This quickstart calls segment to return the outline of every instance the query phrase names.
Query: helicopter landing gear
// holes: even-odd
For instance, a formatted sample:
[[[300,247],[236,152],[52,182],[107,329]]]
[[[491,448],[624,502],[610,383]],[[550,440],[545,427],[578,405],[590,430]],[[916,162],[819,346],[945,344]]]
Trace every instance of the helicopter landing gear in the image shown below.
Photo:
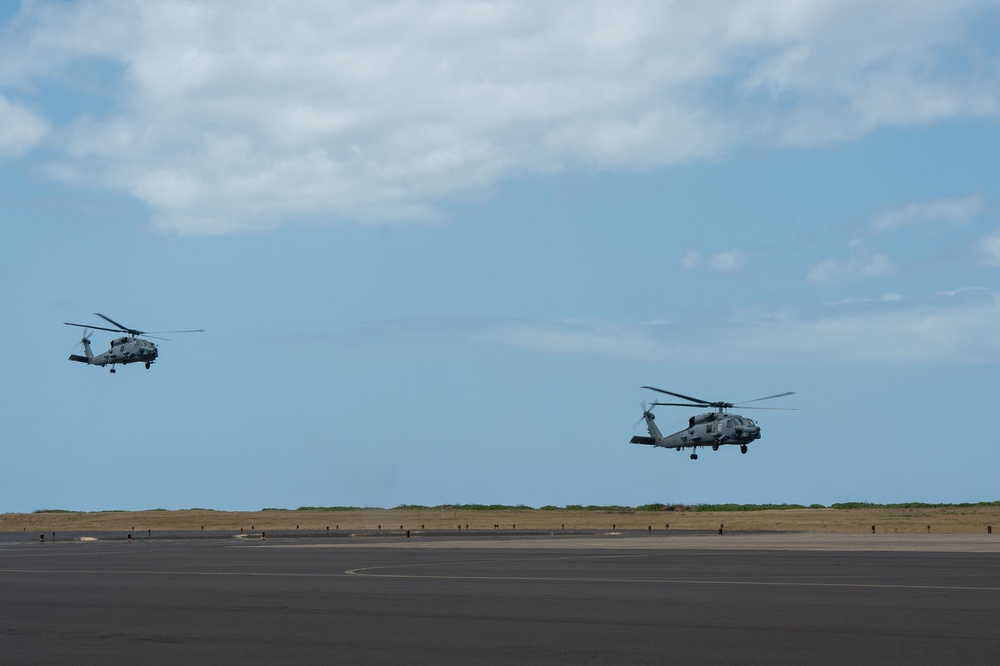
[[[689,455],[691,460],[696,460],[698,459],[698,455],[696,453],[693,453]]]
[[[712,446],[712,450],[714,451],[718,451],[719,447],[719,444],[713,444]]]
[[[146,362],[145,365],[145,367],[147,370],[150,369],[150,362]]]
[[[113,366],[110,370],[110,373],[114,374],[115,372],[116,374],[116,370]]]
[[[748,450],[748,447],[745,445],[741,445],[740,449],[742,454],[746,454]]]

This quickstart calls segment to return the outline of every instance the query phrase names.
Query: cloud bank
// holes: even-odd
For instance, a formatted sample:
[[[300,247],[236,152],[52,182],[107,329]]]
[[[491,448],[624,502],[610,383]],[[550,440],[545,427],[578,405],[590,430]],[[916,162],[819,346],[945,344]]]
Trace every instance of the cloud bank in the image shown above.
[[[215,234],[269,228],[291,222],[401,222],[433,219],[447,202],[486,195],[510,177],[578,170],[645,169],[723,155],[742,146],[809,146],[851,140],[877,128],[919,125],[952,118],[997,117],[1000,106],[1000,75],[978,24],[996,19],[989,2],[890,1],[874,6],[861,0],[759,1],[729,0],[707,7],[679,2],[388,2],[125,2],[29,2],[3,32],[0,53],[0,121],[11,120],[26,131],[0,135],[0,159],[22,154],[32,146],[47,147],[46,168],[51,177],[125,192],[147,204],[160,231],[181,234]],[[60,111],[70,119],[45,118],[36,97],[41,87],[68,96]],[[96,91],[75,88],[73,67],[103,68]],[[78,100],[88,95],[107,102],[96,110]]]
[[[696,357],[702,362],[724,365],[861,364],[878,366],[1000,363],[1000,341],[994,333],[1000,328],[1000,291],[993,289],[963,289],[919,299],[906,299],[894,294],[872,300],[839,302],[815,308],[770,310],[762,308],[732,313],[711,323],[702,316],[696,320],[629,324],[604,321],[544,321],[495,318],[442,318],[400,319],[373,324],[358,337],[367,343],[418,339],[459,340],[524,349],[535,353],[588,355],[619,359],[685,363]]]
[[[935,222],[961,223],[966,222],[982,212],[985,206],[984,197],[977,193],[961,198],[911,202],[901,206],[880,211],[871,217],[871,228],[875,233],[884,233],[906,227]]]

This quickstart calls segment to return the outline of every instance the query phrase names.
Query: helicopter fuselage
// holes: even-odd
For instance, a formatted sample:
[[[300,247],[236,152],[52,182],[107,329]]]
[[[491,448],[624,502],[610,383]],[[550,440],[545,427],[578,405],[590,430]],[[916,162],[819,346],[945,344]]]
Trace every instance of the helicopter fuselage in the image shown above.
[[[148,370],[159,354],[156,344],[139,336],[151,333],[190,333],[203,332],[203,329],[195,329],[175,331],[160,331],[148,332],[126,327],[100,313],[93,313],[115,327],[113,328],[68,322],[64,324],[85,329],[81,343],[85,351],[85,356],[74,354],[69,356],[69,360],[99,366],[111,365],[110,373],[116,373],[115,364],[143,363]],[[98,330],[126,333],[127,335],[112,340],[109,351],[96,356],[90,346],[90,328]]]
[[[745,445],[761,437],[760,428],[752,419],[735,414],[711,412],[690,417],[688,428],[666,436],[660,446],[680,449],[690,446],[711,446],[716,451],[720,445]]]
[[[83,340],[86,356],[72,355],[70,360],[86,363],[92,365],[102,366],[112,365],[112,373],[116,364],[126,365],[132,363],[144,363],[148,369],[158,356],[157,346],[151,341],[135,336],[126,336],[112,340],[108,351],[97,355],[93,354],[88,340]]]
[[[690,417],[687,428],[665,436],[661,434],[654,421],[655,417],[652,413],[646,412],[645,417],[650,436],[646,437],[633,437],[630,443],[650,445],[655,447],[682,450],[688,447],[695,451],[698,447],[709,446],[716,451],[721,445],[738,445],[745,454],[746,445],[761,438],[760,427],[752,419],[736,414],[713,412],[705,413]]]
[[[747,453],[749,443],[761,438],[761,430],[755,421],[738,414],[728,413],[728,409],[739,405],[793,395],[792,391],[738,403],[704,400],[650,386],[640,387],[687,401],[682,403],[674,402],[653,402],[649,407],[645,401],[641,404],[649,436],[633,436],[630,443],[680,450],[692,448],[691,459],[697,460],[697,447],[710,446],[716,452],[721,445],[738,445],[743,454]],[[666,436],[662,435],[655,422],[655,417],[652,412],[653,407],[660,406],[712,408],[716,410],[690,417],[687,428]],[[790,409],[750,406],[745,406],[744,409]]]

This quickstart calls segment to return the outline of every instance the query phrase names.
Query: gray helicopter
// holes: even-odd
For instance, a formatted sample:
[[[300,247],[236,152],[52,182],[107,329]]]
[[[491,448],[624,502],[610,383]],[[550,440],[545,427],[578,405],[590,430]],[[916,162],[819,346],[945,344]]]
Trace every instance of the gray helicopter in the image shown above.
[[[711,446],[713,451],[717,451],[721,445],[739,445],[742,454],[747,454],[748,444],[761,438],[760,426],[750,418],[728,413],[727,409],[755,402],[791,395],[795,392],[787,392],[739,403],[711,402],[649,386],[642,387],[689,401],[685,403],[654,402],[647,406],[646,401],[642,403],[643,413],[642,418],[646,423],[649,436],[633,436],[629,443],[681,450],[691,447],[690,459],[697,460],[697,447]],[[654,421],[655,417],[652,412],[653,406],[669,406],[707,408],[713,408],[717,411],[691,416],[687,428],[666,436],[662,435]],[[742,407],[748,409],[794,410],[794,408]]]
[[[139,336],[149,335],[149,333],[126,327],[100,313],[93,313],[117,327],[113,328],[64,322],[64,324],[84,328],[84,333],[81,343],[86,355],[70,354],[69,360],[102,367],[110,365],[110,373],[116,373],[116,364],[143,363],[148,370],[158,357],[158,350],[156,344]],[[90,345],[90,333],[89,329],[94,329],[128,334],[111,341],[109,350],[99,355],[94,354]],[[161,331],[152,333],[186,333],[203,332],[202,329],[179,331]]]

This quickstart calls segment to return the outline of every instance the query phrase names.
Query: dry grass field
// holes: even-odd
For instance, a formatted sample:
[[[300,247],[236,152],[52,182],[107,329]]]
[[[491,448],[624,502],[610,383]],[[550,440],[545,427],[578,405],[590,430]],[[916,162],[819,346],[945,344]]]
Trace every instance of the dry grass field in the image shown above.
[[[982,534],[995,525],[1000,531],[1000,505],[926,508],[790,509],[741,511],[645,511],[637,510],[521,509],[489,510],[453,508],[348,509],[340,510],[267,510],[252,512],[229,512],[197,509],[176,511],[42,512],[28,514],[0,513],[0,532],[52,532],[169,530],[173,531],[230,530],[234,532],[339,530],[343,531],[456,530],[542,530],[556,532],[563,530],[716,530],[723,526],[726,531],[772,530],[835,533],[871,533],[873,525],[878,533]]]

